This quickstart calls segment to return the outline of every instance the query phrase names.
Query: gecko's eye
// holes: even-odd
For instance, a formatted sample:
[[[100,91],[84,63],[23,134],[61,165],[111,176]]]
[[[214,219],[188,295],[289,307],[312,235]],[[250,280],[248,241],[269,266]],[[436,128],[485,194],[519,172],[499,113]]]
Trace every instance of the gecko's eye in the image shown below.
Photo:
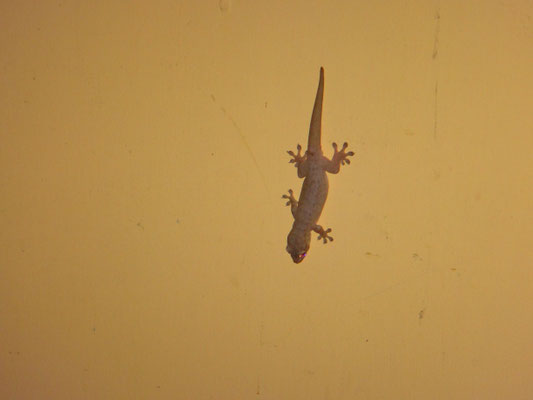
[[[302,262],[306,255],[306,252],[299,254],[291,254],[292,258],[294,263],[298,263]]]

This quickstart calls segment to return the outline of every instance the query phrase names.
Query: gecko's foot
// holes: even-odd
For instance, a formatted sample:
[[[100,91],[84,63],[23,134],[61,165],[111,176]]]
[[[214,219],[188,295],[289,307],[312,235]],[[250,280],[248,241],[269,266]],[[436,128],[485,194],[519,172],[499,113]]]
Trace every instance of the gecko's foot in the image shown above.
[[[328,235],[332,230],[333,229],[329,228],[326,230],[325,230],[320,226],[316,226],[314,229],[315,232],[319,234],[318,238],[317,236],[317,240],[318,240],[322,239],[324,244],[328,243],[328,240],[331,241],[335,240],[332,237]]]
[[[345,151],[348,146],[347,142],[344,143],[340,151],[339,152],[338,147],[335,141],[332,145],[334,149],[334,153],[333,158],[335,161],[339,162],[343,165],[348,164],[350,164],[350,160],[346,157],[350,156],[354,156],[355,153],[352,151],[346,153]]]
[[[298,203],[293,194],[292,188],[288,190],[289,195],[286,194],[282,195],[282,198],[287,199],[289,199],[288,200],[286,204],[287,206],[291,205],[297,205],[297,203]]]
[[[287,153],[293,158],[288,162],[290,163],[294,163],[296,168],[297,167],[306,160],[306,154],[302,155],[301,153],[302,147],[298,143],[297,147],[297,151],[296,155],[293,151],[287,151]]]

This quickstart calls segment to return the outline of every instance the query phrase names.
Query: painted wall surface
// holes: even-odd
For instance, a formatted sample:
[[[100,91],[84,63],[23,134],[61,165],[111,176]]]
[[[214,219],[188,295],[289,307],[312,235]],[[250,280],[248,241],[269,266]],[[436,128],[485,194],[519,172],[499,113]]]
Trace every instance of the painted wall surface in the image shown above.
[[[0,16],[0,399],[533,399],[533,207],[533,3],[529,1],[249,1],[239,0],[181,1],[44,1],[2,1]],[[330,193],[320,223],[333,229],[335,241],[324,246],[315,237],[305,262],[295,266],[284,249],[292,219],[281,195],[292,187],[298,195],[301,184],[286,152],[306,142],[320,65],[325,67],[323,147],[329,157],[332,142],[348,142],[356,154],[352,163],[330,178]]]

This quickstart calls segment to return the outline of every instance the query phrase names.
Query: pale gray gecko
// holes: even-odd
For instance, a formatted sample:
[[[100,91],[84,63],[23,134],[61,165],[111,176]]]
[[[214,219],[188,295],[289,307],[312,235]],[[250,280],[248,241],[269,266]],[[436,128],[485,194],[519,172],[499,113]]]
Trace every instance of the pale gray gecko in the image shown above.
[[[295,221],[287,238],[287,245],[286,249],[295,263],[300,263],[305,257],[310,245],[311,229],[319,234],[318,239],[323,239],[324,244],[334,239],[329,235],[331,229],[324,230],[322,226],[317,224],[327,198],[329,185],[326,172],[335,174],[339,172],[341,164],[350,164],[349,156],[353,156],[354,152],[344,152],[349,145],[345,142],[339,152],[337,144],[333,142],[334,153],[331,160],[324,156],[321,147],[321,121],[324,84],[324,70],[321,66],[319,83],[311,119],[308,141],[308,148],[304,155],[300,155],[302,148],[298,143],[296,155],[292,150],[287,153],[293,158],[288,162],[296,164],[299,179],[305,177],[302,187],[299,200],[296,200],[291,189],[282,198],[288,199],[287,206],[291,205],[291,211]]]

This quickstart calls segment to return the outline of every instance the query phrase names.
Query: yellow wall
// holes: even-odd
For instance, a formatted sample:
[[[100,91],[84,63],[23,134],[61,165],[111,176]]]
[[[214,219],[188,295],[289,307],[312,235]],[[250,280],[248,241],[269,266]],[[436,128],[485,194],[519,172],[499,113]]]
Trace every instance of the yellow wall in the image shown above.
[[[533,4],[529,1],[256,1],[127,1],[4,1],[0,6],[0,223],[0,398],[9,399],[533,399],[532,227],[533,133]],[[326,70],[323,149],[331,155],[331,141],[349,142],[356,155],[352,164],[330,179],[330,195],[320,222],[333,230],[335,241],[325,247],[314,238],[307,260],[295,266],[284,248],[292,220],[281,196],[289,187],[299,193],[301,183],[285,151],[305,142],[321,64]]]

